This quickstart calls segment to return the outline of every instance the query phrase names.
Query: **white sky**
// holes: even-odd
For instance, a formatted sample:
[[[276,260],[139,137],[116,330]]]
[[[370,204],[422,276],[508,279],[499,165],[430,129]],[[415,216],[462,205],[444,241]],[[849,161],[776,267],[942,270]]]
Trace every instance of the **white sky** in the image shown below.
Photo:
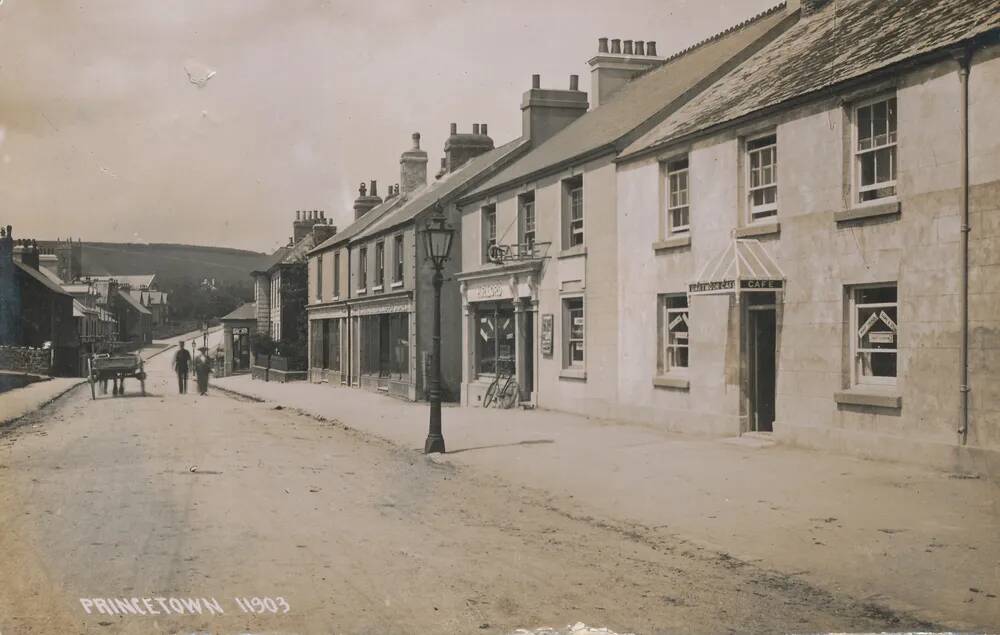
[[[542,87],[567,87],[569,74],[581,75],[581,89],[589,90],[589,66],[600,36],[657,41],[659,55],[669,54],[772,6],[778,0],[631,0],[623,3],[604,0],[540,0],[408,2],[317,0],[0,0],[0,225],[13,224],[15,237],[53,238],[70,236],[84,240],[170,242],[237,247],[268,251],[287,240],[296,209],[323,209],[342,228],[349,222],[359,181],[379,180],[379,194],[399,179],[398,154],[409,147],[411,132],[421,131],[431,178],[438,167],[450,121],[467,133],[474,122],[485,122],[498,145],[520,135],[520,99],[534,72],[542,74]],[[203,87],[189,81],[187,70],[198,79],[215,70]]]

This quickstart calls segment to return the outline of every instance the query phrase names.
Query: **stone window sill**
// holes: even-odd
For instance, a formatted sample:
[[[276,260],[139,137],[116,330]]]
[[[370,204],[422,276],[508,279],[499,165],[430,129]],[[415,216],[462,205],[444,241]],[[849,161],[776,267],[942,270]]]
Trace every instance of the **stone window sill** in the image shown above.
[[[586,245],[578,245],[561,251],[558,256],[559,259],[569,258],[581,256],[585,256],[587,252]]]
[[[893,201],[883,203],[866,205],[839,211],[834,213],[834,220],[838,223],[861,220],[871,218],[895,215],[901,213],[901,202],[897,201]]]
[[[383,286],[381,285],[379,285],[372,288],[372,292],[379,292],[383,291]]]
[[[770,235],[775,235],[780,233],[780,223],[776,220],[771,222],[763,222],[740,227],[736,229],[735,234],[736,238],[746,238]]]
[[[584,369],[570,368],[563,368],[559,375],[560,379],[586,380],[586,372]]]
[[[395,289],[403,286],[403,281],[400,280],[392,283],[391,288]]]
[[[867,406],[896,409],[900,409],[902,405],[902,399],[898,392],[895,388],[881,388],[870,386],[856,386],[850,389],[836,392],[834,396],[836,403],[846,405]]]
[[[357,290],[357,294],[359,295],[363,295],[367,293],[367,289],[365,288],[361,288]]]
[[[656,241],[652,244],[653,251],[659,253],[666,251],[691,246],[691,239],[690,234],[682,234],[667,239]]]
[[[665,388],[670,388],[684,390],[688,390],[690,387],[690,382],[687,378],[674,375],[657,375],[659,376],[654,376],[652,382],[654,387]]]

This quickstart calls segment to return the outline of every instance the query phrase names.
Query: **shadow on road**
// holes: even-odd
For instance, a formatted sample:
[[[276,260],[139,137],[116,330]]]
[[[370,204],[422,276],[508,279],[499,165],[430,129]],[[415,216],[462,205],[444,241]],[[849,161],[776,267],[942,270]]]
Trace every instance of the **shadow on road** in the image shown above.
[[[446,451],[446,454],[455,454],[469,451],[487,449],[522,446],[526,445],[545,444],[555,443],[553,439],[539,439],[537,440],[526,440],[513,443],[479,446]]]

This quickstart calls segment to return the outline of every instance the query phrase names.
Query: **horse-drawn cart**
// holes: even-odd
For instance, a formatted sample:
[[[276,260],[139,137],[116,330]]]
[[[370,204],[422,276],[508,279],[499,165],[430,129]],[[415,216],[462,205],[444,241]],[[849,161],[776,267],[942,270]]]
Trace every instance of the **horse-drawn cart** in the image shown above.
[[[141,394],[145,395],[145,381],[144,362],[138,353],[116,353],[91,356],[88,360],[88,378],[92,395],[92,399],[96,399],[96,384],[100,383],[102,394],[106,394],[108,380],[113,380],[113,395],[119,395],[124,393],[124,379],[129,378],[137,379],[140,383]]]

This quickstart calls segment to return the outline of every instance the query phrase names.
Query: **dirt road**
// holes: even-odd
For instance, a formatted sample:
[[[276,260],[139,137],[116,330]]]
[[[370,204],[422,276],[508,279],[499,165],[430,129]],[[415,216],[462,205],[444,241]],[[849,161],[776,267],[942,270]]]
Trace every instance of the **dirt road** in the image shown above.
[[[565,502],[465,470],[427,460],[416,450],[403,450],[323,421],[218,394],[177,396],[166,353],[150,361],[149,396],[92,399],[84,386],[0,433],[0,629],[0,633],[332,633],[494,633],[582,622],[624,632],[800,632],[936,628],[865,602],[820,591],[795,579],[702,551],[660,530],[595,521]],[[115,615],[101,614],[96,599],[121,598],[131,610],[119,606]],[[264,614],[245,613],[234,598],[251,598],[248,608],[263,607]],[[224,614],[213,614],[200,599],[212,597]],[[203,614],[189,615],[196,600]]]

